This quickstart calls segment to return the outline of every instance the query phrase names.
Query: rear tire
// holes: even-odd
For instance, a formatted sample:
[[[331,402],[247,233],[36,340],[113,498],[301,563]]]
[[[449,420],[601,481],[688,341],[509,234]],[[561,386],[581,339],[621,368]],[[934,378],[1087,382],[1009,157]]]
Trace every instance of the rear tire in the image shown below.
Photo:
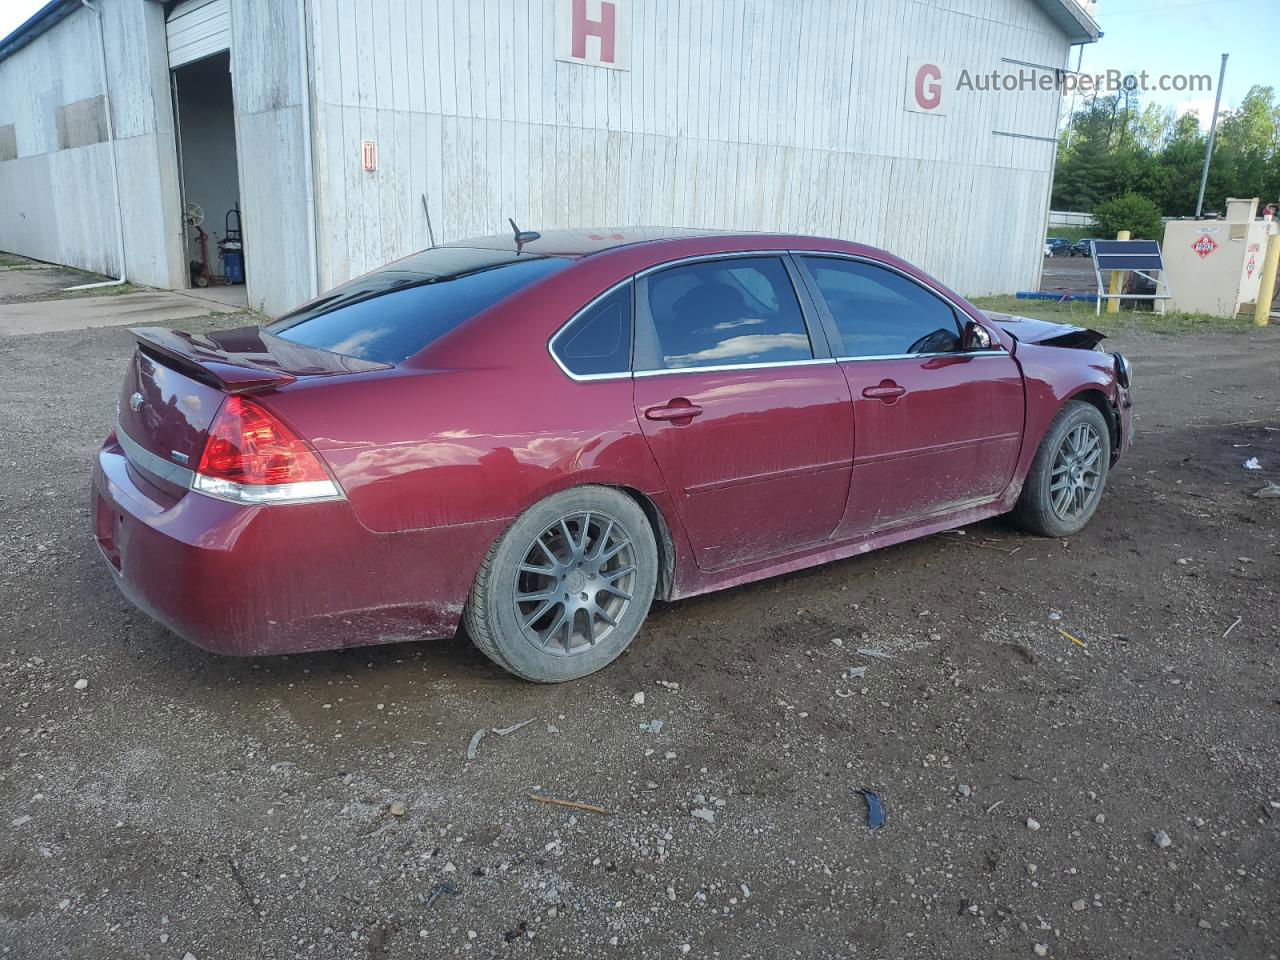
[[[1019,498],[1011,515],[1016,524],[1029,532],[1048,537],[1068,537],[1080,531],[1093,516],[1104,492],[1109,470],[1111,449],[1109,428],[1101,412],[1090,403],[1072,400],[1066,403],[1051,423],[1038,448]]]
[[[489,550],[473,583],[463,620],[474,644],[499,666],[527,680],[546,684],[584,677],[608,665],[630,645],[647,616],[658,578],[658,554],[653,531],[642,509],[629,496],[606,486],[584,486],[554,494],[527,509]]]

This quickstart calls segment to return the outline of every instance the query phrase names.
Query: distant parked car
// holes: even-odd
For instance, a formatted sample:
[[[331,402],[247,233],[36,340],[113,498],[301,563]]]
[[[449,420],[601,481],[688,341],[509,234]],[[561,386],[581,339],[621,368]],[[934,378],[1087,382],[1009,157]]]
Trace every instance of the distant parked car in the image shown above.
[[[227,654],[272,654],[452,635],[461,624],[479,649],[513,674],[545,683],[582,677],[614,661],[637,635],[653,600],[687,597],[813,566],[1006,513],[1032,533],[1065,538],[1084,527],[1101,501],[1111,465],[1130,443],[1130,367],[1122,356],[1097,351],[1102,334],[1078,327],[983,312],[915,267],[872,246],[807,236],[607,229],[483,238],[434,247],[352,280],[267,326],[197,333],[138,327],[116,424],[98,455],[93,481],[93,525],[100,552],[122,591],[143,611],[203,648]]]
[[[1058,256],[1066,254],[1071,245],[1070,241],[1066,237],[1047,237],[1045,243],[1047,249],[1046,256]]]
[[[1095,240],[1100,238],[1084,238],[1071,245],[1070,250],[1070,256],[1074,257],[1076,256],[1091,257],[1093,252],[1093,244]]]

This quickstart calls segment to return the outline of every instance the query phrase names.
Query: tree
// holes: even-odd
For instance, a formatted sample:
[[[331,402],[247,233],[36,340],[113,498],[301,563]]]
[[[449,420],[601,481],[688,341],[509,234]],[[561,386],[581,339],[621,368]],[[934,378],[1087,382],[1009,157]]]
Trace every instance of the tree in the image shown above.
[[[1099,234],[1104,237],[1112,237],[1122,230],[1129,230],[1133,239],[1159,239],[1164,232],[1160,209],[1153,201],[1135,193],[1128,193],[1122,196],[1105,202],[1094,208],[1093,215],[1095,225]]]

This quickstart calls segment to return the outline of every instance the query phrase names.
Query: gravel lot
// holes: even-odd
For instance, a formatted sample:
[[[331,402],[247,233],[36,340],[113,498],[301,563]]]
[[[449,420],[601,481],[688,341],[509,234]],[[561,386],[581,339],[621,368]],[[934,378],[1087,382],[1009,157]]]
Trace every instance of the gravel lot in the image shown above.
[[[255,661],[222,659],[185,646],[120,599],[91,538],[86,505],[90,462],[111,421],[130,336],[118,328],[0,339],[0,611],[0,955],[25,958],[674,957],[846,957],[1275,958],[1280,949],[1280,501],[1250,497],[1267,479],[1280,481],[1280,330],[1133,338],[1118,344],[1137,364],[1138,436],[1091,527],[1070,542],[1028,538],[997,521],[710,597],[659,606],[630,653],[605,672],[568,686],[535,687],[502,674],[462,639]],[[882,795],[888,823],[871,833],[861,788]],[[532,794],[602,806],[607,815],[533,802]],[[473,733],[533,720],[509,735],[487,734],[468,763]]]

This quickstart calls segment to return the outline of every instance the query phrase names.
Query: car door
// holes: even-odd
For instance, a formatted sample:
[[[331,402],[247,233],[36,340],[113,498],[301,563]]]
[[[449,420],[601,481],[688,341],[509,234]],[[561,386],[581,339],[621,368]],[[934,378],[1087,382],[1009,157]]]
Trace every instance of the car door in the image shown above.
[[[793,266],[782,254],[699,259],[653,270],[637,279],[634,392],[637,418],[676,505],[700,567],[712,570],[771,556],[827,539],[841,522],[847,500],[853,453],[853,418],[847,382],[828,350],[824,336]]]
[[[967,352],[961,349],[962,323],[969,318],[936,291],[890,266],[861,259],[813,255],[797,258],[815,293],[833,348],[848,382],[854,410],[856,442],[849,503],[839,534],[856,535],[989,501],[1000,495],[1012,478],[1021,440],[1024,416],[1023,382],[1017,364],[1003,348]]]

